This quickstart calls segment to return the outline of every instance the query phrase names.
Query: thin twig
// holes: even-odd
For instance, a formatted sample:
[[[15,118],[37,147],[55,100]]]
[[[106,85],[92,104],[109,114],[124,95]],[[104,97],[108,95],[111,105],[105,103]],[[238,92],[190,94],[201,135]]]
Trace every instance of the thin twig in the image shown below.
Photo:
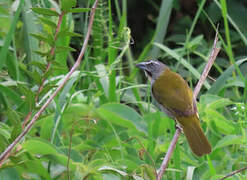
[[[236,174],[242,171],[247,170],[247,167],[243,167],[245,168],[242,168],[238,170],[236,170],[228,174],[222,178],[218,180],[223,180]]]
[[[180,134],[181,134],[181,129],[179,128],[177,128],[172,140],[172,142],[171,142],[165,157],[163,161],[162,162],[161,167],[158,173],[157,180],[161,180],[162,178],[162,176],[166,169],[168,165],[168,163],[174,150]]]
[[[207,76],[216,58],[220,50],[221,49],[217,47],[218,37],[218,31],[216,31],[216,33],[215,37],[212,51],[210,55],[209,60],[206,66],[205,67],[203,72],[195,88],[193,93],[194,97],[195,100],[198,95],[204,82],[205,82]]]
[[[40,109],[34,116],[30,122],[25,128],[21,134],[10,144],[0,156],[0,161],[6,156],[25,135],[29,132],[33,125],[40,116],[42,113],[54,98],[67,82],[73,73],[78,67],[80,64],[82,58],[86,49],[90,35],[92,30],[92,26],[94,18],[95,12],[98,2],[98,0],[95,0],[95,2],[91,10],[89,23],[88,27],[88,31],[85,38],[82,48],[78,57],[74,65],[69,72],[65,77],[63,81],[58,87],[55,91]]]
[[[195,88],[193,94],[194,94],[194,98],[195,100],[200,91],[202,86],[205,81],[208,74],[219,52],[220,48],[216,47],[218,40],[218,31],[216,31],[215,39],[214,42],[212,50],[210,55],[209,60],[206,66],[205,67],[203,72]],[[167,167],[172,154],[174,150],[180,134],[181,134],[181,129],[179,128],[177,128],[174,136],[166,154],[165,158],[164,158],[160,168],[158,174],[157,180],[161,180],[164,173]]]

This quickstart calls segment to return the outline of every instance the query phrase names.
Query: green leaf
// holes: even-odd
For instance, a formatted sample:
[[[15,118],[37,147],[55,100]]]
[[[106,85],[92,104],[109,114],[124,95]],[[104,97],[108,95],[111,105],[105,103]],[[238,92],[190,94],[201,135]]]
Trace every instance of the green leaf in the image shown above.
[[[219,78],[217,78],[217,79],[208,91],[208,93],[215,94],[216,94],[226,85],[226,81],[232,76],[232,73],[235,68],[234,69],[234,65],[231,65],[231,66],[227,68],[227,70],[223,71],[225,72],[221,74]],[[236,62],[236,65],[239,66],[246,61],[247,61],[247,58],[243,58],[245,59],[241,59]]]
[[[87,12],[91,10],[90,8],[75,8],[68,10],[68,12],[75,13],[82,13]]]
[[[22,178],[20,177],[18,172],[16,168],[2,168],[0,172],[0,180],[11,180],[15,179],[18,180]]]
[[[228,99],[220,97],[215,95],[209,94],[205,94],[200,97],[200,102],[204,107],[214,109],[222,108],[232,104],[234,104],[234,102]]]
[[[16,11],[12,22],[9,30],[5,38],[4,44],[1,49],[0,52],[0,58],[1,56],[0,65],[0,72],[6,60],[7,55],[9,47],[13,37],[14,37],[15,30],[17,23],[18,20],[23,6],[25,1],[24,0],[20,0],[19,3],[17,11]]]
[[[68,46],[67,47],[65,46],[58,46],[57,48],[56,46],[55,52],[57,53],[66,52],[75,51],[77,50],[73,48]]]
[[[48,8],[43,8],[35,7],[31,9],[36,13],[41,15],[54,16],[59,16],[59,13],[54,10],[52,10]]]
[[[48,56],[50,53],[50,51],[44,52],[36,50],[34,51],[37,55],[38,54],[44,57]]]
[[[219,140],[214,148],[214,149],[221,148],[231,145],[235,145],[237,144],[239,145],[244,144],[246,143],[246,139],[241,136],[232,135],[228,135],[224,137],[220,140]]]
[[[38,138],[32,138],[34,139],[27,140],[23,145],[23,149],[32,154],[37,155],[35,154],[41,155],[45,158],[49,158],[49,159],[60,163],[65,166],[67,166],[67,163],[68,157],[63,154],[59,153],[59,152],[54,145],[53,145],[48,141]],[[72,160],[71,159],[69,165],[71,169],[71,170],[75,170],[76,166]]]
[[[53,46],[55,41],[54,40],[52,36],[48,35],[49,36],[45,35],[36,33],[30,33],[30,35],[41,41],[48,43],[50,46]]]
[[[156,178],[154,171],[155,173],[155,169],[152,167],[146,164],[145,164],[143,165],[142,166],[142,172],[144,179],[153,180],[157,179]]]
[[[51,135],[53,127],[53,115],[51,115],[40,119],[39,121],[41,130],[40,131],[40,137],[43,139],[50,140]]]
[[[132,129],[136,129],[145,133],[147,132],[146,128],[146,124],[145,124],[143,119],[142,118],[136,111],[129,107],[125,105],[121,104],[113,103],[108,103],[110,104],[105,104],[101,106],[98,110],[99,113],[102,118],[106,119],[112,123],[118,125],[128,128]]]
[[[21,105],[19,104],[23,103],[23,101],[20,96],[19,94],[18,94],[13,90],[8,87],[4,86],[0,84],[0,89],[1,93],[3,93],[10,99],[18,105]]]
[[[7,139],[9,139],[11,137],[10,133],[11,129],[5,124],[1,122],[0,123],[0,134],[2,135]]]
[[[61,9],[62,11],[67,12],[72,8],[76,6],[76,0],[61,0]]]
[[[206,109],[205,111],[206,115],[209,120],[214,122],[218,130],[218,133],[227,134],[232,134],[234,131],[234,127],[229,123],[231,122],[228,122],[224,116],[218,112],[212,109]]]
[[[18,88],[22,94],[23,94],[25,99],[25,103],[27,104],[29,109],[33,109],[35,106],[35,95],[33,91],[29,88],[26,86],[22,84],[18,84]]]
[[[34,138],[36,139],[31,139],[26,141],[23,145],[23,148],[27,151],[34,154],[45,155],[51,154],[56,155],[58,153],[56,147],[49,143],[51,142],[47,141],[46,141],[42,139]]]
[[[51,20],[47,18],[43,17],[39,17],[39,18],[41,21],[43,23],[49,26],[53,29],[56,29],[57,26],[56,23],[55,23]]]
[[[10,141],[12,142],[22,131],[22,126],[21,121],[19,115],[15,112],[17,111],[15,111],[10,108],[8,108],[7,113],[8,119],[11,123],[13,128],[11,133],[11,137]]]
[[[66,30],[62,31],[60,31],[57,36],[58,37],[70,36],[71,37],[82,37],[82,35],[78,33],[71,32]]]

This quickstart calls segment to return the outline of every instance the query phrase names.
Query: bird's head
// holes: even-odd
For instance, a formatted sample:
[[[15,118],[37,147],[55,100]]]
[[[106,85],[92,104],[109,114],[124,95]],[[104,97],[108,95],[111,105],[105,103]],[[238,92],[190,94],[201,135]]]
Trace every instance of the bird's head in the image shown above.
[[[155,81],[164,71],[164,70],[168,69],[166,68],[168,67],[161,62],[156,60],[148,60],[150,61],[143,62],[136,64],[136,68],[137,67],[145,71],[145,72],[148,77],[149,78],[153,81]]]

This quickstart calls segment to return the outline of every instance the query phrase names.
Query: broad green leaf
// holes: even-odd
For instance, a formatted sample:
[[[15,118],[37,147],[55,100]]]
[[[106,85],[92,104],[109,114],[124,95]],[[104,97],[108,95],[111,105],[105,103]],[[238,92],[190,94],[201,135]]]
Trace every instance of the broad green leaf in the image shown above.
[[[63,154],[59,153],[59,152],[55,146],[50,143],[50,142],[43,139],[37,138],[32,138],[34,139],[27,140],[27,141],[23,143],[23,149],[24,149],[30,153],[32,154],[36,154],[41,155],[50,159],[58,162],[65,166],[67,165],[67,163],[68,157]],[[70,164],[71,170],[74,170],[76,166],[72,160],[70,160]]]
[[[243,138],[243,136],[232,135],[228,135],[224,137],[220,140],[219,140],[214,148],[214,149],[221,148],[231,145],[236,145],[236,144],[240,145],[242,144],[246,144],[246,139]]]
[[[43,139],[34,138],[29,140],[28,140],[23,144],[23,148],[27,151],[34,154],[46,155],[51,154],[49,155],[54,155],[58,154],[58,152],[55,146],[50,143],[50,142]]]
[[[42,164],[44,163],[41,159],[35,158],[31,160],[25,160],[27,161],[23,162],[23,165],[18,167],[18,170],[22,172],[26,172],[28,169],[28,173],[30,173],[31,175],[31,173],[36,175],[37,178],[37,175],[41,177],[43,179],[47,180],[51,180],[50,174],[48,173],[47,168]]]
[[[105,104],[98,108],[98,111],[103,118],[108,120],[114,124],[115,124],[128,128],[132,128],[136,129],[145,133],[147,132],[145,123],[141,116],[133,109],[125,105],[121,104],[113,103],[108,103],[110,104]]]
[[[90,8],[75,8],[68,10],[68,12],[75,13],[82,13],[87,12],[91,10]]]
[[[41,15],[54,16],[59,16],[59,13],[54,10],[46,8],[43,8],[35,7],[31,9],[36,13]]]

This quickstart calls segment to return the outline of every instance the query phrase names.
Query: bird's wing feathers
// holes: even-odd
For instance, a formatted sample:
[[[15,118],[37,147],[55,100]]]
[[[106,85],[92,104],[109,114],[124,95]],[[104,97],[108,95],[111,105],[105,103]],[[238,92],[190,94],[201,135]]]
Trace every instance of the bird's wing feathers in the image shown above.
[[[180,116],[186,116],[196,113],[194,112],[193,101],[193,94],[191,90],[188,86],[187,83],[180,75],[169,70],[166,70],[155,81],[152,85],[152,92],[154,97],[157,101],[160,104],[173,113]]]

